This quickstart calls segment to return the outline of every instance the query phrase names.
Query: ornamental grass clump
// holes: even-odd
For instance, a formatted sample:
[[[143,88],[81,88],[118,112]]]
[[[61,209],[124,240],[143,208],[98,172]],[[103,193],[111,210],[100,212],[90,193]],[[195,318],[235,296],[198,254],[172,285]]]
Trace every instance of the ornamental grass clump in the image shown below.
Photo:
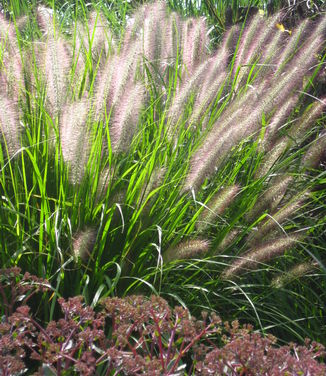
[[[59,297],[83,294],[87,302],[95,306],[101,296],[127,294],[149,288],[196,307],[203,296],[210,308],[226,307],[223,295],[233,308],[255,318],[261,327],[269,321],[262,321],[247,289],[269,284],[278,274],[305,262],[317,261],[323,265],[323,228],[325,224],[324,143],[325,99],[318,92],[317,77],[324,63],[326,21],[324,16],[301,22],[290,33],[280,28],[281,13],[267,19],[259,13],[242,25],[227,30],[218,47],[212,48],[206,23],[202,18],[184,18],[169,10],[164,1],[141,6],[129,19],[125,30],[118,35],[102,12],[77,14],[72,26],[66,26],[55,13],[41,7],[35,14],[39,30],[30,38],[26,31],[16,32],[15,21],[1,17],[0,114],[1,145],[0,156],[0,217],[1,261],[4,266],[17,265],[56,282],[55,302]],[[302,315],[320,318],[325,305],[322,292]],[[46,318],[54,312],[44,303],[41,310]],[[273,302],[264,287],[262,295],[272,306]],[[272,311],[261,309],[260,314],[275,317]],[[295,318],[289,318],[289,327],[295,323]],[[294,310],[300,310],[299,304],[292,304]],[[236,286],[244,293],[240,299]],[[206,294],[215,297],[206,300]]]

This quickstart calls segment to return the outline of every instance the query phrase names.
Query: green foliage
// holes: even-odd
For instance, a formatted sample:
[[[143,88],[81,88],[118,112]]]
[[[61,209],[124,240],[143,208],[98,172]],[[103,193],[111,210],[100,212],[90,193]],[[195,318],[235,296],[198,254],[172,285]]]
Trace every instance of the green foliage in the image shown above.
[[[205,20],[198,18],[186,19],[166,9],[164,2],[139,7],[123,32],[116,33],[101,12],[88,13],[81,3],[81,14],[68,29],[46,8],[40,7],[36,15],[39,28],[30,34],[14,20],[1,19],[1,69],[0,122],[2,137],[0,160],[1,212],[1,263],[7,267],[16,265],[50,281],[55,286],[50,306],[39,307],[45,320],[54,318],[56,299],[82,294],[87,304],[95,307],[100,297],[129,294],[136,291],[160,293],[185,303],[194,310],[205,306],[225,314],[243,316],[257,322],[261,329],[274,326],[301,340],[307,331],[317,338],[325,307],[322,256],[325,199],[323,160],[324,99],[315,97],[314,86],[322,77],[325,17],[315,22],[303,22],[290,34],[277,28],[279,13],[267,21],[257,14],[248,25],[228,30],[217,51],[211,51]],[[293,278],[279,282],[290,267],[298,275],[317,274],[303,286]],[[284,300],[279,309],[275,309],[275,299]],[[311,263],[312,268],[298,268],[304,262]],[[318,143],[319,153],[312,153],[312,147]],[[289,313],[286,299],[291,299],[292,308]],[[288,292],[284,282],[293,284]],[[315,283],[320,287],[311,294]],[[300,324],[309,318],[308,326]]]

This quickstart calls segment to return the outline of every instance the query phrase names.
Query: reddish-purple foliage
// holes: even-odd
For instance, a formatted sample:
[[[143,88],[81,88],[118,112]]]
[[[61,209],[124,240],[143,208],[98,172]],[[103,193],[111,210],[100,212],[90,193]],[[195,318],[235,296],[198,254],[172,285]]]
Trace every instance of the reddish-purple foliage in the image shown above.
[[[29,275],[21,276],[18,267],[1,272],[0,291],[5,313],[0,328],[0,375],[16,375],[23,371],[28,373],[36,371],[27,369],[31,359],[40,367],[35,375],[43,375],[45,366],[57,375],[79,374],[84,375],[104,374],[109,375],[182,375],[188,374],[203,375],[326,375],[326,365],[317,361],[325,357],[324,346],[307,340],[304,347],[293,344],[277,347],[275,338],[271,336],[263,337],[250,326],[240,326],[238,322],[224,323],[214,314],[203,313],[201,321],[196,319],[190,315],[189,311],[181,307],[170,308],[164,299],[153,295],[150,299],[140,296],[131,296],[123,299],[108,298],[101,301],[102,309],[99,313],[82,303],[82,297],[58,300],[62,313],[62,318],[43,326],[34,319],[27,305],[22,305],[13,310],[19,300],[26,304],[26,297],[44,289],[48,282]]]

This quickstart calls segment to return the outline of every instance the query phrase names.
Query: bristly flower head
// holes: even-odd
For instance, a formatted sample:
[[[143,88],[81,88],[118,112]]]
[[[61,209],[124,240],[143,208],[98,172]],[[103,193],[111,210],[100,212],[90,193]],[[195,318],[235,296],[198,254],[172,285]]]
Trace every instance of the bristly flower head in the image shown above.
[[[44,77],[45,80],[48,105],[50,114],[54,117],[58,116],[62,109],[66,100],[68,83],[68,77],[71,66],[71,58],[68,47],[64,39],[61,37],[54,36],[49,34],[44,53],[43,61]]]
[[[111,134],[110,132],[112,151],[126,151],[130,147],[130,143],[135,133],[139,118],[140,112],[142,108],[144,99],[144,90],[142,85],[137,84],[135,85],[131,85],[125,89],[124,95],[119,104],[114,107],[111,117]]]
[[[223,213],[232,202],[239,191],[239,186],[235,185],[226,187],[216,193],[208,202],[205,206],[206,206],[199,217],[197,221],[197,227],[199,231],[203,231],[217,218]]]
[[[262,196],[258,198],[253,208],[248,212],[247,217],[248,220],[252,220],[261,214],[264,210],[268,209],[272,212],[274,212],[284,196],[285,193],[288,188],[289,184],[293,181],[293,177],[285,175],[286,176],[279,176],[274,178],[270,180],[269,185],[271,186]]]
[[[310,273],[318,270],[318,264],[315,262],[310,262],[304,262],[293,266],[292,268],[276,277],[272,280],[271,285],[272,286],[276,288],[281,288],[290,283],[301,278],[306,275]]]
[[[263,244],[258,247],[254,248],[245,254],[241,256],[235,261],[225,270],[223,274],[223,278],[230,279],[246,271],[259,268],[259,264],[265,263],[275,258],[284,254],[284,252],[294,247],[298,242],[298,237],[294,235],[285,237],[277,238]]]
[[[88,119],[89,115],[88,104],[86,101],[79,101],[66,106],[63,111],[59,126],[60,139],[63,158],[69,167],[69,180],[73,183],[80,183],[84,175],[86,164],[88,160],[90,148],[90,135],[88,131]]]
[[[91,256],[95,242],[97,234],[97,231],[93,228],[86,228],[85,230],[81,231],[74,235],[73,245],[72,248],[73,254],[77,259],[79,258],[84,262],[88,260]]]
[[[206,24],[204,19],[196,19],[192,18],[187,20],[184,24],[183,35],[183,47],[182,51],[183,57],[183,63],[188,74],[191,75],[199,65],[202,62],[208,57],[206,49],[208,45],[207,33]]]
[[[208,240],[200,239],[196,239],[194,240],[190,240],[184,241],[180,243],[175,247],[171,247],[163,254],[163,258],[165,262],[169,262],[173,260],[179,260],[192,258],[197,257],[203,257],[209,251],[210,243]]]
[[[20,148],[20,133],[19,116],[16,109],[16,105],[13,101],[8,98],[4,97],[0,94],[0,133],[4,141],[4,150],[7,149],[9,158],[12,158],[15,154]]]
[[[306,168],[318,168],[318,166],[326,157],[326,132],[324,131],[323,131],[316,140],[312,142],[310,146],[307,150],[302,160],[302,165]]]
[[[282,37],[271,37],[265,33],[256,33],[258,29],[268,29],[271,33],[280,34],[274,24],[277,17],[265,22],[258,14],[242,34],[236,57],[235,69],[238,73],[236,89],[238,91],[227,108],[213,125],[190,162],[190,170],[185,181],[185,188],[198,189],[205,178],[210,176],[223,161],[228,152],[246,138],[257,136],[262,126],[262,117],[268,117],[271,126],[267,137],[275,139],[275,133],[290,114],[296,105],[297,93],[302,87],[304,77],[317,61],[316,55],[322,48],[323,44],[322,37],[325,27],[325,22],[324,18],[313,26],[309,23],[303,24],[299,35],[305,32],[309,40],[294,35],[286,37],[295,43],[281,55],[280,50],[284,49]],[[281,141],[277,140],[277,153],[272,151],[268,162],[257,176],[262,176],[266,174],[278,158],[292,143],[287,137]],[[313,105],[315,116],[311,116],[311,122],[303,121],[302,128],[307,129],[304,124],[308,127],[320,114],[323,107],[319,104]],[[175,122],[183,116],[181,110],[173,112],[178,115],[171,118]],[[265,51],[266,46],[274,45],[265,57],[259,50]],[[205,80],[198,85],[197,92],[201,93],[201,87],[207,87]],[[202,69],[202,64],[194,71],[193,76]],[[256,57],[256,61],[251,61],[253,52]],[[218,82],[221,74],[214,77]],[[215,79],[210,77],[209,86]],[[196,88],[192,88],[192,93],[196,93]],[[250,65],[244,70],[243,65]],[[182,101],[184,108],[186,101]],[[216,56],[221,56],[217,51]]]

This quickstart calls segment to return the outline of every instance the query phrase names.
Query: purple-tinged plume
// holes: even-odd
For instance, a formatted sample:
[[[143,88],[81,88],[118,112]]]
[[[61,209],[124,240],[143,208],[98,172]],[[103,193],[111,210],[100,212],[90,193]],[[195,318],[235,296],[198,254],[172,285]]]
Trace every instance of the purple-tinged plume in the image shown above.
[[[134,85],[130,84],[126,89],[120,102],[114,108],[110,120],[110,134],[112,150],[118,152],[127,151],[130,146],[130,143],[135,133],[144,99],[144,90],[141,84]]]
[[[90,258],[91,258],[97,235],[97,230],[93,228],[86,228],[85,230],[77,232],[74,236],[73,239],[72,251],[74,256],[77,260],[80,259],[84,262],[85,262]]]
[[[271,236],[272,232],[276,230],[278,232],[284,233],[283,225],[292,217],[301,210],[308,195],[307,191],[302,197],[296,199],[285,205],[271,215],[268,216],[248,238],[248,243],[252,244],[261,243],[265,239]]]
[[[306,168],[318,168],[320,164],[326,157],[326,134],[325,130],[324,130],[315,141],[312,142],[308,149],[303,156],[301,164]]]
[[[17,152],[20,148],[20,131],[19,116],[17,112],[17,105],[13,101],[8,98],[3,96],[0,93],[0,133],[2,137],[4,146],[4,150],[7,150],[8,156],[10,158],[14,157]]]
[[[61,37],[54,36],[50,34],[47,40],[41,68],[44,70],[44,78],[46,86],[47,103],[51,116],[56,117],[61,111],[66,100],[68,83],[69,74],[71,66],[71,57],[69,53],[69,49],[64,39]]]
[[[163,255],[163,260],[167,263],[174,260],[179,260],[192,258],[197,257],[203,257],[208,252],[210,247],[210,243],[208,240],[200,239],[196,239],[194,240],[190,240],[184,241],[180,243],[174,247],[170,247]]]
[[[235,261],[223,272],[222,277],[224,279],[231,279],[249,270],[256,269],[262,264],[268,262],[276,257],[282,256],[286,251],[291,249],[295,247],[299,240],[299,237],[296,235],[292,235],[283,237],[271,240],[257,247],[252,248],[249,252],[240,257]]]
[[[289,184],[293,181],[293,176],[278,176],[270,180],[269,183],[270,188],[258,198],[254,206],[249,212],[246,217],[250,221],[255,219],[262,215],[265,210],[269,210],[270,212],[274,212],[277,208],[284,196],[288,188]]]
[[[101,70],[97,75],[95,83],[92,107],[92,111],[94,120],[97,121],[103,120],[105,117],[105,112],[109,114],[112,103],[113,91],[113,82],[114,71],[116,68],[117,57],[110,57],[107,61]]]
[[[202,232],[208,227],[213,224],[215,224],[214,222],[227,208],[233,201],[235,197],[239,191],[239,186],[235,185],[226,187],[216,193],[208,202],[203,209],[203,210],[197,221],[197,229]]]
[[[200,18],[201,19],[189,18],[184,24],[183,33],[182,31],[183,43],[182,53],[183,57],[183,63],[188,74],[191,76],[195,70],[207,57],[207,49],[208,43],[206,23],[204,19]]]
[[[300,279],[308,274],[309,274],[313,272],[317,272],[318,268],[318,264],[313,261],[309,261],[311,262],[306,262],[300,263],[292,267],[292,268],[276,277],[272,279],[271,285],[275,288],[282,288],[289,284],[290,283]]]
[[[89,156],[90,147],[89,140],[90,136],[87,128],[88,122],[89,111],[87,102],[83,101],[79,101],[66,106],[63,111],[60,121],[60,137],[62,153],[64,161],[69,165],[69,179],[73,184],[80,183],[84,175],[86,166]]]

